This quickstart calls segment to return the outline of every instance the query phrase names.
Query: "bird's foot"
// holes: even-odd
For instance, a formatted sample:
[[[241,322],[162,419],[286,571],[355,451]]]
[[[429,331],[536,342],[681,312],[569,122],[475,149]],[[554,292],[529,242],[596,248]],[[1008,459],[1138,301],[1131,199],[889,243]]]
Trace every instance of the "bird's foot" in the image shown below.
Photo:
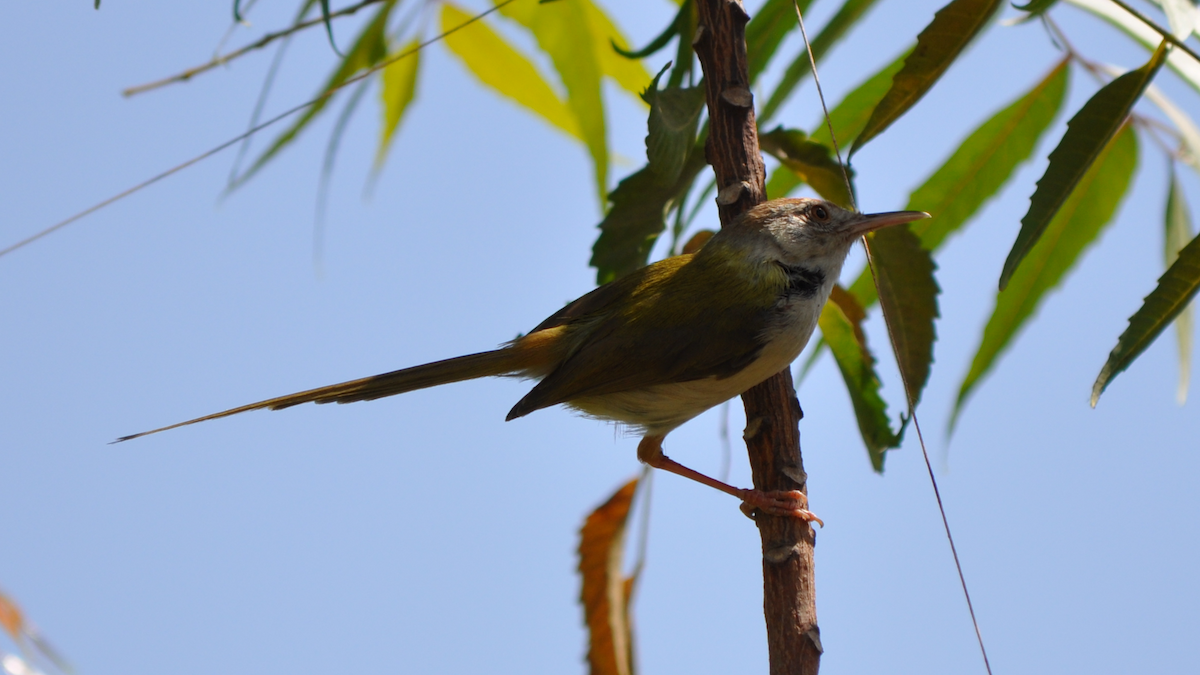
[[[813,513],[807,510],[808,502],[806,495],[799,490],[778,491],[742,490],[740,496],[743,501],[740,508],[748,516],[753,518],[753,512],[757,510],[771,515],[797,518],[806,522],[814,522],[823,527],[823,521]]]

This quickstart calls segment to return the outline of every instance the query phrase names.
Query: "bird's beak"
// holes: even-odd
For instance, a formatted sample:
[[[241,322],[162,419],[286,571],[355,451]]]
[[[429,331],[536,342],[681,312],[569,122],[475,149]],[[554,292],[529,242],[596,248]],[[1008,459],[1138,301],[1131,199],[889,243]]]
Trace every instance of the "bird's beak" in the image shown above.
[[[873,231],[890,226],[930,218],[930,214],[920,211],[898,211],[873,214],[860,214],[849,224],[854,236],[861,236]]]

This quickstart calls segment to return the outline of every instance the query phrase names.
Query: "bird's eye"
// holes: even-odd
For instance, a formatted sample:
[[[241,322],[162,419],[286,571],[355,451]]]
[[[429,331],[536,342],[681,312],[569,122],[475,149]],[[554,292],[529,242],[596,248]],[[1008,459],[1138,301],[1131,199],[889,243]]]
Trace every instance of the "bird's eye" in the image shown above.
[[[815,218],[821,221],[825,221],[829,219],[829,212],[823,205],[814,205],[810,212]]]

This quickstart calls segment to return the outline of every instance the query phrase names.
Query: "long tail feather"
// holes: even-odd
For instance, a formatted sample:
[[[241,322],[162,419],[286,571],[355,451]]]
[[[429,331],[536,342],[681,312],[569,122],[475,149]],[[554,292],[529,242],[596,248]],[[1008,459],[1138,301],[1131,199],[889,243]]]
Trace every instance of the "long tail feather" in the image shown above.
[[[503,348],[496,350],[453,358],[265,400],[152,430],[118,438],[113,443],[121,442],[164,431],[201,422],[230,416],[249,411],[263,409],[277,410],[309,402],[322,403],[346,403],[376,399],[444,384],[482,377],[519,373],[529,368],[528,355],[519,349]]]

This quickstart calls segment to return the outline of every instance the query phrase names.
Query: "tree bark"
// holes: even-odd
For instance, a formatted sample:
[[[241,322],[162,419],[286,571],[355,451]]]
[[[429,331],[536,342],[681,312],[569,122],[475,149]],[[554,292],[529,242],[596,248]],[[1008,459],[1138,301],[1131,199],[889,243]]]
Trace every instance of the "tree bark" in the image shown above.
[[[749,83],[744,29],[749,17],[739,0],[697,0],[699,23],[693,44],[704,72],[709,123],[706,157],[715,172],[718,191],[717,202],[723,227],[741,213],[766,200],[764,163],[758,146],[755,114]],[[764,583],[764,610],[767,630],[770,671],[773,675],[817,674],[822,650],[816,618],[813,554],[816,533],[802,520],[761,515],[756,516],[762,542]],[[802,416],[789,369],[785,370],[743,394],[747,423],[745,434],[755,488],[762,490],[807,490],[800,449],[798,423]]]

